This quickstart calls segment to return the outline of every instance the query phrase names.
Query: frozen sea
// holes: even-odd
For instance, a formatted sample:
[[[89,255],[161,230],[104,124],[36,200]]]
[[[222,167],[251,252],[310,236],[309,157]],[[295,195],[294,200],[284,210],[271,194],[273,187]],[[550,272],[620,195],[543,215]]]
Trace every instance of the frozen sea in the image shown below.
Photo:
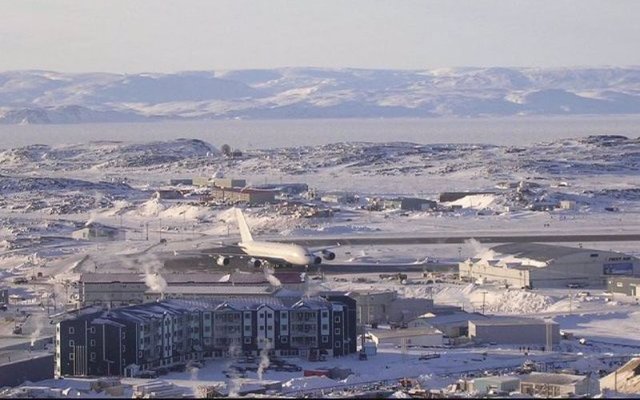
[[[523,145],[565,138],[607,134],[623,135],[634,138],[640,136],[640,115],[623,116],[537,117],[401,119],[316,119],[294,120],[222,120],[200,121],[172,121],[137,123],[105,123],[62,125],[0,125],[0,148],[12,148],[35,144],[81,143],[99,140],[110,140],[130,142],[144,142],[182,138],[198,138],[218,146],[225,143],[240,149],[289,147],[307,144],[312,145],[351,141],[387,142],[394,141],[406,141],[424,144],[435,143],[480,143],[502,145]]]

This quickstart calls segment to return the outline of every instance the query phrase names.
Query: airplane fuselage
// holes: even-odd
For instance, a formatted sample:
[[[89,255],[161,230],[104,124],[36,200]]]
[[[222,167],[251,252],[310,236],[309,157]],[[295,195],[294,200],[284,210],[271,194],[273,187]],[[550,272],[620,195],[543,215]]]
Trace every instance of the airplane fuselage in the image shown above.
[[[241,242],[237,244],[246,254],[257,259],[274,260],[281,260],[286,263],[294,265],[310,265],[319,264],[321,259],[313,254],[303,246],[292,244],[258,241],[251,241],[247,242]]]

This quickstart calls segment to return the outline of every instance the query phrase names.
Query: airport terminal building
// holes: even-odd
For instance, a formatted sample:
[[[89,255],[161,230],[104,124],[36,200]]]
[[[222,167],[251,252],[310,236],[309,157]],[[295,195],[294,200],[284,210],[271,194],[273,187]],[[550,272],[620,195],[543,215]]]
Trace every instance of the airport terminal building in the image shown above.
[[[632,256],[616,252],[533,243],[512,243],[495,246],[491,250],[491,259],[485,256],[469,259],[459,264],[460,278],[472,281],[484,281],[501,283],[512,287],[533,288],[574,287],[605,287],[608,278],[623,276],[640,276],[640,259]]]

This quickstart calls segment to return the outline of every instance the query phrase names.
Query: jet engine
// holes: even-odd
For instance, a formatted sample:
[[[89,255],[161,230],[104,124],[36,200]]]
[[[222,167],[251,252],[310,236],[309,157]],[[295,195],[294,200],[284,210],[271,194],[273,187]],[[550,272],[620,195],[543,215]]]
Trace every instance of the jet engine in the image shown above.
[[[322,258],[318,256],[317,255],[314,259],[314,264],[316,265],[321,264],[322,260]]]
[[[216,264],[220,266],[225,266],[229,265],[230,261],[230,257],[220,256],[216,258]]]
[[[259,268],[262,264],[262,261],[258,259],[252,258],[248,261],[248,263],[249,265],[255,267],[255,268]]]
[[[328,250],[322,250],[322,255],[325,260],[334,260],[335,258],[335,253],[332,252]]]

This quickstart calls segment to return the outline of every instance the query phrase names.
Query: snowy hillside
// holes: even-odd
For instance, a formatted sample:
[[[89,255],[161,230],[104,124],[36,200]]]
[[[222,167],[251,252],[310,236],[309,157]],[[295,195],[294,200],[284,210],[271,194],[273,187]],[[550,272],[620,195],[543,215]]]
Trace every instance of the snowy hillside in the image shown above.
[[[67,145],[34,145],[0,151],[0,190],[0,209],[23,210],[47,209],[50,213],[90,212],[92,208],[110,208],[119,200],[148,199],[151,191],[167,186],[171,178],[210,176],[219,172],[247,179],[249,186],[279,180],[283,182],[302,182],[321,191],[346,191],[363,196],[416,195],[436,199],[441,192],[479,190],[483,193],[447,203],[477,213],[498,213],[528,209],[536,204],[557,203],[563,200],[573,201],[578,209],[597,211],[637,208],[640,194],[636,177],[640,175],[640,139],[612,135],[560,140],[519,147],[478,144],[439,144],[346,142],[315,146],[245,150],[241,156],[230,158],[225,156],[213,145],[200,140],[184,139],[133,144],[122,142],[106,141]]]
[[[15,71],[0,73],[0,123],[61,123],[134,121],[164,119],[360,118],[401,117],[605,114],[640,114],[640,68],[625,68],[589,68],[557,69],[507,68],[460,68],[429,70],[384,70],[293,68],[261,70],[184,72],[172,74],[117,74],[97,73],[71,74],[43,71]]]

